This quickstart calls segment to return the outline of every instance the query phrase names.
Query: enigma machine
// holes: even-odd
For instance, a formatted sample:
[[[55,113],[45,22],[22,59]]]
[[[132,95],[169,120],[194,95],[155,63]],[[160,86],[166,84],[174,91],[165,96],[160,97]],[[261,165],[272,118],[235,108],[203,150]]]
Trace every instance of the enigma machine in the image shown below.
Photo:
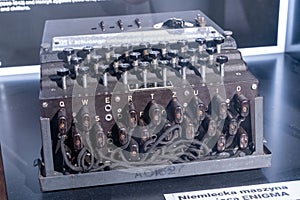
[[[41,71],[40,90],[41,128],[43,145],[41,161],[36,164],[40,166],[40,183],[43,191],[82,187],[185,176],[267,167],[271,164],[271,154],[263,145],[263,128],[262,97],[257,97],[258,81],[249,71],[238,50],[231,31],[224,31],[200,11],[188,11],[184,12],[104,17],[46,21],[41,50]]]

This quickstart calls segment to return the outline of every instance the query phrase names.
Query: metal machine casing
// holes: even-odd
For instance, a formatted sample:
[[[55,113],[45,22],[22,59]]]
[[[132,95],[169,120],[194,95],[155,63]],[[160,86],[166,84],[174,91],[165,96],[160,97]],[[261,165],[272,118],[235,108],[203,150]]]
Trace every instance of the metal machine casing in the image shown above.
[[[263,147],[262,98],[257,96],[258,81],[248,70],[230,32],[224,31],[198,10],[185,12],[167,13],[47,21],[45,27],[41,51],[41,89],[40,94],[43,149],[40,180],[42,190],[45,191],[117,183],[212,173],[265,167],[270,166],[271,154]]]

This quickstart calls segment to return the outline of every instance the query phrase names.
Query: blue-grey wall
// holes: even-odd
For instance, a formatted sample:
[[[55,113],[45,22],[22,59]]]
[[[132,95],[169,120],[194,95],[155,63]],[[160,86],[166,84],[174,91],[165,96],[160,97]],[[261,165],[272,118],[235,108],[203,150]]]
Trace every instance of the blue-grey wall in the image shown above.
[[[200,9],[218,24],[225,29],[233,30],[239,47],[248,47],[259,46],[276,45],[277,39],[277,32],[279,5],[279,0],[182,0],[106,0],[108,1],[83,3],[54,5],[44,5],[32,6],[30,11],[10,12],[0,12],[0,60],[2,63],[2,67],[24,65],[39,64],[39,46],[41,41],[43,30],[45,20],[54,19],[103,16],[161,12],[187,10],[195,10]]]

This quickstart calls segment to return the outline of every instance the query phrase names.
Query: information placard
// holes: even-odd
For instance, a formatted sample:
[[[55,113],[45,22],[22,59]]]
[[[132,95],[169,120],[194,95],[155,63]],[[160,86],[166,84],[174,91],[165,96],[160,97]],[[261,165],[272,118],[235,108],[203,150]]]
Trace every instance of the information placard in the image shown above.
[[[275,183],[256,185],[236,187],[217,189],[197,191],[178,193],[169,194],[165,194],[164,196],[166,200],[250,200],[254,199],[277,200],[300,200],[300,181],[292,181],[290,182],[285,182]]]

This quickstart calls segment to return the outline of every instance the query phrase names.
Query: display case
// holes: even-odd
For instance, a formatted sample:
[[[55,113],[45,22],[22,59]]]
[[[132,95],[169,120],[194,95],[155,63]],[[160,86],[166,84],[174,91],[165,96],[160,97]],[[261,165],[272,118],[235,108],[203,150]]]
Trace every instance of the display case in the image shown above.
[[[143,0],[137,2],[133,0],[89,1],[78,3],[71,3],[66,0],[60,4],[52,4],[54,0],[47,5],[46,1],[29,1],[39,3],[39,5],[30,5],[30,10],[9,12],[1,10],[0,15],[1,32],[0,43],[0,59],[1,63],[0,74],[0,136],[5,174],[8,199],[115,199],[128,200],[137,199],[154,200],[163,199],[163,194],[178,192],[202,190],[295,180],[300,179],[299,172],[300,161],[299,156],[299,114],[299,97],[296,86],[300,84],[299,71],[299,60],[295,53],[299,51],[298,28],[297,24],[299,3],[295,0],[262,1],[212,0],[171,1]],[[247,64],[249,72],[253,74],[260,83],[256,93],[265,100],[258,99],[259,105],[263,104],[263,116],[259,116],[261,120],[257,122],[259,130],[264,132],[264,138],[260,138],[264,145],[272,151],[272,167],[261,169],[246,169],[241,165],[238,171],[228,171],[228,162],[222,165],[216,164],[211,164],[217,173],[206,174],[210,167],[206,164],[201,170],[194,163],[187,168],[188,172],[182,172],[181,177],[160,178],[153,180],[149,177],[137,182],[127,182],[124,175],[123,184],[117,184],[125,172],[120,169],[122,176],[112,171],[106,173],[107,179],[99,179],[99,176],[88,176],[94,181],[92,185],[98,181],[99,186],[90,186],[86,183],[85,188],[51,192],[41,192],[39,181],[37,177],[41,175],[37,167],[33,167],[33,162],[43,154],[40,120],[41,114],[41,103],[39,99],[40,83],[40,48],[45,20],[98,17],[126,15],[148,14],[169,11],[188,11],[197,9],[201,10],[223,28],[232,30],[242,53]],[[69,185],[47,185],[53,188],[73,188],[73,183]],[[48,121],[45,117],[42,121],[45,133],[49,132]],[[47,142],[49,149],[53,148],[50,137]],[[109,182],[111,175],[116,178],[117,182]],[[11,3],[19,3],[22,1],[0,1]],[[81,181],[74,181],[76,186],[81,186]],[[221,172],[220,168],[226,168],[226,172]],[[194,173],[200,175],[192,175],[194,169],[198,173]],[[244,165],[251,161],[246,159]],[[36,162],[37,166],[44,163]],[[149,172],[147,176],[153,174]],[[57,73],[54,69],[53,74]]]

